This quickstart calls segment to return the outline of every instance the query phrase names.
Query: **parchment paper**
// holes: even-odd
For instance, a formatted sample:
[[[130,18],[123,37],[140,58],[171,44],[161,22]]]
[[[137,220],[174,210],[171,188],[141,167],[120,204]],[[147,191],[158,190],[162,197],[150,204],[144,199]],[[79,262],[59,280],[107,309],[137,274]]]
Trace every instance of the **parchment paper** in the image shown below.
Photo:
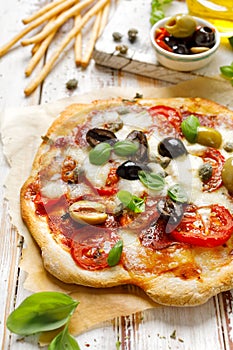
[[[68,293],[80,303],[72,318],[71,327],[71,332],[76,335],[99,324],[104,321],[113,319],[118,316],[124,316],[158,306],[138,288],[133,286],[122,286],[106,289],[95,289],[84,287],[64,284],[50,275],[44,270],[39,250],[23,223],[20,214],[19,192],[22,185],[29,175],[33,159],[38,146],[41,142],[41,136],[45,134],[48,127],[64,108],[73,103],[83,103],[98,99],[121,97],[131,99],[138,93],[142,93],[144,98],[167,97],[200,97],[207,98],[233,109],[233,89],[229,83],[220,79],[204,78],[199,78],[167,88],[149,88],[137,90],[130,88],[108,88],[80,96],[76,96],[45,105],[20,108],[10,108],[4,111],[1,116],[1,132],[4,152],[10,165],[9,175],[6,182],[6,197],[9,202],[10,212],[12,223],[24,238],[24,245],[22,261],[20,267],[25,271],[27,276],[24,285],[26,289],[32,292],[45,291],[60,291]]]

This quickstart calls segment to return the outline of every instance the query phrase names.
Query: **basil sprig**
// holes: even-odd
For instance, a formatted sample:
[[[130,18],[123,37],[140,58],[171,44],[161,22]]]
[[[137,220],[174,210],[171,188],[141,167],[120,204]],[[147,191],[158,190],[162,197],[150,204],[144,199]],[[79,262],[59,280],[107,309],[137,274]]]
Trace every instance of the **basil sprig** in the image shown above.
[[[153,190],[159,191],[163,189],[165,185],[165,182],[163,177],[158,174],[148,172],[144,171],[139,171],[138,174],[140,180],[144,185],[146,187]]]
[[[172,0],[152,0],[151,2],[151,6],[150,21],[151,25],[154,25],[156,22],[165,17],[164,10],[163,11],[163,6],[172,2]]]
[[[193,115],[191,115],[182,121],[181,125],[181,129],[183,134],[187,140],[188,141],[191,143],[195,143],[197,138],[198,128],[200,125],[199,119],[195,116]]]
[[[63,330],[55,337],[49,345],[48,350],[65,350],[63,349],[70,350],[81,350],[78,344],[73,336],[69,334],[68,327],[68,323],[67,323]]]
[[[141,198],[131,194],[130,192],[123,190],[122,190],[117,193],[117,196],[122,203],[128,208],[132,211],[136,213],[140,213],[145,211],[145,199],[143,198]]]
[[[172,186],[168,189],[168,195],[173,201],[181,203],[185,203],[188,202],[188,198],[187,194],[183,188],[182,188],[180,184],[176,184]]]
[[[230,81],[233,87],[233,61],[230,65],[222,66],[220,68],[221,73],[223,77],[229,80],[230,80]],[[233,40],[233,37],[232,38]]]
[[[54,343],[59,344],[60,347],[52,345],[53,341],[52,341],[50,350],[53,349],[64,349],[66,344],[66,348],[69,349],[79,350],[78,344],[74,338],[69,335],[68,330],[68,326],[71,316],[79,303],[79,302],[73,299],[69,296],[60,292],[38,292],[26,298],[9,316],[6,323],[7,327],[10,331],[19,335],[23,335],[25,336],[60,328],[62,326],[66,325],[65,329],[57,336],[57,340],[54,339]]]
[[[96,145],[89,153],[89,160],[91,164],[98,165],[102,165],[108,161],[111,155],[111,151],[112,151],[119,156],[127,156],[136,153],[139,147],[139,144],[131,141],[129,140],[123,140],[125,141],[120,141],[116,142],[113,146],[105,142],[102,142]]]
[[[123,241],[121,240],[119,240],[111,249],[108,256],[107,261],[107,262],[110,267],[117,265],[120,260],[123,248]]]

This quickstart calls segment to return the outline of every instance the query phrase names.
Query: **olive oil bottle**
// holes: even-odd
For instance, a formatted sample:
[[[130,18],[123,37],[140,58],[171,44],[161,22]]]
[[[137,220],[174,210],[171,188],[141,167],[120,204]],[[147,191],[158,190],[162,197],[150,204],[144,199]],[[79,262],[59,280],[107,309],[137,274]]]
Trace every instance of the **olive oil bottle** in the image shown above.
[[[201,17],[209,21],[218,28],[219,31],[227,36],[233,36],[233,0],[186,0],[187,6],[190,14],[199,17]]]

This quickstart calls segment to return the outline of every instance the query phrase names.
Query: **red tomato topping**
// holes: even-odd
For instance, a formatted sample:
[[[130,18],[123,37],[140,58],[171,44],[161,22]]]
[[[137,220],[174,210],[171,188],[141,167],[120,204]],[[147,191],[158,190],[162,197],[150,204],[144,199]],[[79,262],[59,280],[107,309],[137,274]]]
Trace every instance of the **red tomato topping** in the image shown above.
[[[108,255],[111,248],[115,245],[119,238],[113,230],[96,227],[91,227],[90,225],[86,225],[79,229],[76,233],[72,240],[71,247],[71,253],[74,260],[79,265],[83,268],[89,270],[99,270],[105,268],[109,266],[107,262]]]
[[[203,191],[208,192],[212,192],[219,188],[222,184],[222,179],[221,175],[225,159],[222,155],[217,149],[213,148],[207,148],[201,156],[204,162],[205,163],[209,162],[212,166],[213,171],[212,174],[211,178],[203,185]]]
[[[226,242],[230,237],[233,232],[233,218],[230,212],[223,206],[215,204],[204,208],[209,208],[210,212],[209,216],[209,220],[206,222],[200,212],[200,208],[193,205],[188,206],[185,212],[182,220],[175,230],[170,233],[177,241],[194,245],[205,247],[212,247],[219,246]]]
[[[100,196],[111,196],[117,193],[118,189],[116,187],[104,186],[106,187],[96,188],[95,189]]]
[[[154,106],[149,109],[149,112],[152,117],[159,115],[161,115],[165,117],[170,125],[180,134],[181,132],[181,128],[182,116],[179,110],[178,110],[174,108],[162,105],[156,105],[158,106]]]
[[[159,28],[156,32],[155,40],[156,42],[159,46],[167,51],[168,51],[172,52],[173,50],[164,42],[164,38],[169,35],[168,31],[164,28]]]

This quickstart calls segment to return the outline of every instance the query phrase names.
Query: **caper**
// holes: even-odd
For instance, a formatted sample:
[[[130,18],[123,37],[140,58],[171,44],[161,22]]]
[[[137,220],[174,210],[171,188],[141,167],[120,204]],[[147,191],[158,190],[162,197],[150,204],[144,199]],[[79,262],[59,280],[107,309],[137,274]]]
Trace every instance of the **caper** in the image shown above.
[[[113,32],[112,34],[113,40],[117,42],[121,41],[122,37],[122,34],[119,32]]]
[[[229,157],[224,164],[222,171],[222,180],[224,185],[227,189],[230,194],[233,195],[233,157]]]
[[[212,177],[213,169],[211,164],[209,163],[204,163],[199,169],[199,177],[201,178],[202,182],[206,182]]]
[[[94,225],[103,223],[105,222],[107,218],[107,214],[105,212],[105,205],[101,203],[84,200],[80,200],[80,201],[73,203],[69,208],[69,212],[70,216],[73,220],[81,223],[85,223]]]
[[[202,145],[211,147],[215,148],[219,148],[221,145],[222,141],[222,137],[220,133],[221,132],[219,132],[213,128],[203,126],[199,126],[197,130],[197,143],[201,144]]]
[[[195,20],[192,16],[183,14],[179,14],[177,15],[172,17],[166,22],[165,27],[169,33],[178,38],[185,38],[190,36],[195,32],[197,25],[196,21]]]
[[[164,138],[158,145],[158,151],[161,156],[171,158],[171,159],[176,158],[182,155],[187,154],[187,151],[183,143],[180,139],[171,137],[166,137],[168,138]]]
[[[131,43],[133,43],[137,38],[138,30],[133,28],[131,29],[129,29],[128,32],[128,38]]]
[[[224,146],[223,147],[225,151],[231,153],[229,152],[233,152],[233,142],[226,142]]]
[[[117,45],[115,48],[116,51],[119,51],[120,54],[126,54],[128,51],[128,46],[126,45]]]

